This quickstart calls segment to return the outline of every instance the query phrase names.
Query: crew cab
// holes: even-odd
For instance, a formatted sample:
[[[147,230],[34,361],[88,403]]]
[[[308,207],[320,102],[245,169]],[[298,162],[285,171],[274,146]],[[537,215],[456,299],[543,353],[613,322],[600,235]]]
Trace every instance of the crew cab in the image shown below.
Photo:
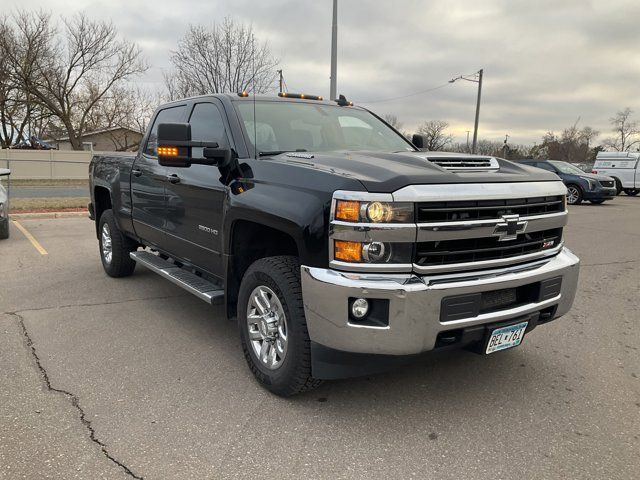
[[[95,222],[101,260],[106,273],[114,278],[131,275],[138,263],[210,303],[223,303],[228,318],[237,321],[246,362],[259,382],[277,395],[287,396],[311,389],[321,381],[378,372],[432,350],[464,347],[486,355],[517,346],[534,328],[567,314],[574,300],[580,260],[564,245],[563,228],[567,223],[566,188],[555,174],[493,157],[422,152],[378,116],[341,98],[335,102],[308,95],[283,94],[273,98],[242,93],[203,96],[165,104],[157,110],[136,154],[95,155],[90,165],[91,217]]]

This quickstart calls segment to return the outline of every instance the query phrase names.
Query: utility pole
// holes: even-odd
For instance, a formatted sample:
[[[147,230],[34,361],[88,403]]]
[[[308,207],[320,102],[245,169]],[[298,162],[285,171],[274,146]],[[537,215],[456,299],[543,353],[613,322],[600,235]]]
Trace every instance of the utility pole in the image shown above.
[[[279,70],[277,70],[277,72],[279,76],[279,93],[282,93],[283,91],[283,70],[281,69]]]
[[[331,63],[330,86],[330,100],[335,100],[337,97],[337,88],[336,84],[337,78],[337,0],[333,0],[333,11],[332,30],[331,53]]]
[[[481,95],[483,75],[483,69],[481,69],[474,74],[472,78],[467,78],[472,76],[472,75],[462,75],[455,78],[449,80],[449,83],[453,83],[458,80],[464,80],[476,83],[478,83],[477,101],[476,108],[474,130],[473,140],[472,145],[472,153],[476,154],[477,150],[477,139],[479,120],[479,116],[481,100]]]
[[[467,130],[466,133],[467,134],[466,137],[466,146],[468,152],[469,150],[469,142],[470,130]]]

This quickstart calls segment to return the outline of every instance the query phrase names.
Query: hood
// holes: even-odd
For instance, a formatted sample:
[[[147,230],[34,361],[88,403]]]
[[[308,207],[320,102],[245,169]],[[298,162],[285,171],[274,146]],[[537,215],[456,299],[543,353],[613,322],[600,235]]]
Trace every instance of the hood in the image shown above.
[[[601,181],[613,181],[615,180],[611,177],[604,175],[600,174],[586,173],[587,172],[580,174],[572,174],[574,175],[583,178],[591,179]]]
[[[497,169],[490,171],[480,171],[448,170],[428,161],[427,156],[452,158],[461,157],[472,159],[487,158],[487,157],[458,154],[426,152],[407,152],[391,153],[369,152],[346,152],[299,152],[287,153],[270,157],[265,160],[319,170],[359,180],[370,192],[390,193],[408,185],[427,184],[492,183],[546,181],[559,181],[559,177],[551,172],[497,158]]]

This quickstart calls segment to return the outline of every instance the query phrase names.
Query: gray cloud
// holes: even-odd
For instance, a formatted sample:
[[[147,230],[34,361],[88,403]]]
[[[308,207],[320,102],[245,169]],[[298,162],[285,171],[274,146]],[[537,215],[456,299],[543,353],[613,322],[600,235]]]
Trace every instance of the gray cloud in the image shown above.
[[[481,113],[481,137],[498,139],[508,132],[515,143],[534,142],[547,130],[559,130],[577,121],[608,133],[608,119],[618,110],[628,106],[640,112],[640,56],[638,52],[640,5],[636,0],[535,0],[434,1],[400,0],[395,2],[340,0],[338,90],[352,99],[377,101],[368,105],[378,113],[395,113],[409,129],[425,119],[446,119],[460,140],[473,125],[476,84],[459,82],[428,93],[386,102],[379,101],[447,83],[451,77],[485,68],[485,80]],[[252,0],[179,2],[163,0],[153,2],[113,0],[109,1],[75,0],[74,5],[93,16],[112,19],[124,36],[141,44],[153,67],[143,81],[160,88],[162,69],[169,67],[168,54],[189,23],[209,24],[228,15],[253,25],[260,39],[267,40],[281,63],[289,88],[324,95],[328,94],[331,14],[331,0]],[[70,13],[66,0],[5,0],[9,7],[40,8]]]

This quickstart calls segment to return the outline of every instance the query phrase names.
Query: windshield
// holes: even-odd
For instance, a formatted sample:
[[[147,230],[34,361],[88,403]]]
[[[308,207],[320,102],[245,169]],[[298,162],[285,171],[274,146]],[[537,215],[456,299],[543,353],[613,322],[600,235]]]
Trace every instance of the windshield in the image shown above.
[[[369,112],[355,108],[303,102],[265,101],[255,101],[256,121],[254,126],[254,103],[250,101],[236,102],[237,109],[242,119],[250,141],[253,144],[257,135],[257,153],[289,151],[323,152],[344,150],[353,151],[361,151],[394,152],[415,150],[410,143]]]
[[[549,161],[554,167],[558,169],[561,173],[579,175],[584,175],[585,172],[579,168],[569,163],[562,161]]]

